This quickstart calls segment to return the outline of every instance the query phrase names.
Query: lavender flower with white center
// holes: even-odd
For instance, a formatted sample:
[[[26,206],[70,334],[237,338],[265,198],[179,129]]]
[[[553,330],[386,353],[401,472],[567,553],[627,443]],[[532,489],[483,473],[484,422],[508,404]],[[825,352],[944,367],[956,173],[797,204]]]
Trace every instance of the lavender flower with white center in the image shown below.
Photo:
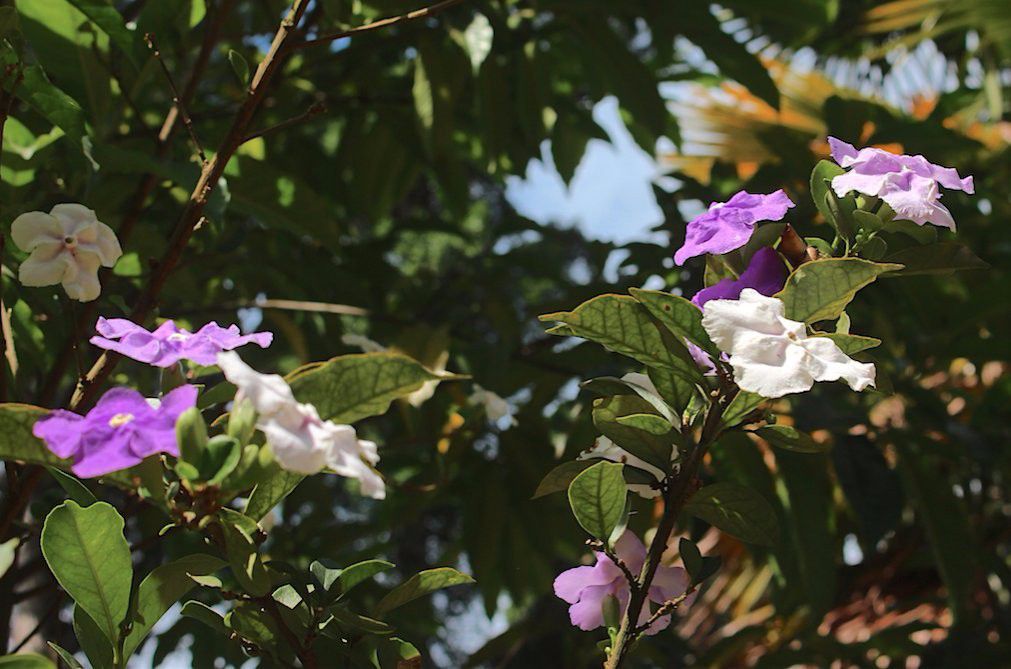
[[[830,136],[828,140],[834,161],[850,171],[832,178],[832,188],[840,198],[853,191],[883,199],[896,213],[897,217],[921,225],[929,223],[955,231],[955,223],[948,209],[938,202],[941,196],[939,186],[974,194],[973,177],[960,177],[955,169],[933,164],[921,155],[901,155],[870,147],[857,150],[854,146]]]
[[[148,456],[158,453],[178,455],[175,427],[176,422],[182,413],[196,404],[197,387],[183,384],[167,394],[155,405],[134,390],[127,388],[114,388],[105,393],[93,409],[84,416],[65,410],[57,410],[36,422],[33,428],[33,435],[44,440],[49,450],[59,457],[73,459],[72,472],[83,478],[97,477],[137,465]]]
[[[781,189],[769,194],[753,194],[743,191],[736,193],[727,203],[712,203],[707,212],[689,222],[687,228],[685,243],[675,254],[674,261],[681,266],[687,259],[707,253],[724,254],[744,246],[749,241],[757,223],[764,220],[775,221],[782,219],[794,204]]]
[[[273,333],[265,332],[243,335],[235,324],[223,329],[215,322],[208,323],[194,333],[178,327],[171,319],[165,322],[152,332],[126,319],[107,319],[99,317],[96,326],[97,335],[91,338],[89,342],[100,348],[113,351],[138,361],[162,368],[170,367],[185,359],[201,365],[214,365],[218,354],[250,343],[266,348],[272,343]]]

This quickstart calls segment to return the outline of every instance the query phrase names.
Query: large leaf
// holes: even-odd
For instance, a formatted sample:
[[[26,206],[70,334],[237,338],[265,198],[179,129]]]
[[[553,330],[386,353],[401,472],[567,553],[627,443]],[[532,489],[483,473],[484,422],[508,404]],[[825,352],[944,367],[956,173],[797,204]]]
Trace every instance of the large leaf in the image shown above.
[[[575,477],[569,487],[568,492],[569,503],[577,522],[592,536],[606,542],[620,521],[624,512],[627,494],[626,482],[622,473],[622,463],[598,462]]]
[[[947,241],[923,246],[913,246],[897,252],[887,258],[887,262],[903,264],[904,268],[896,272],[893,276],[905,276],[921,274],[943,274],[961,270],[984,269],[990,265],[975,255],[972,250],[963,244],[956,242]]]
[[[326,362],[309,365],[296,370],[289,375],[288,380],[298,400],[315,405],[322,419],[343,423],[350,423],[385,412],[393,400],[411,394],[427,382],[462,378],[456,375],[434,373],[416,361],[402,354],[390,352],[377,352],[336,357]]]
[[[301,474],[279,469],[265,480],[255,486],[248,499],[244,512],[248,516],[258,521],[265,517],[278,503],[294,490],[305,477]]]
[[[701,375],[685,349],[679,343],[669,340],[665,341],[657,327],[652,321],[647,310],[636,299],[629,296],[606,294],[589,300],[570,312],[559,312],[540,316],[541,321],[556,321],[566,326],[556,333],[581,337],[595,342],[610,350],[633,358],[646,365],[669,369],[693,383],[701,381]]]
[[[233,574],[241,586],[254,596],[262,596],[271,590],[271,580],[258,550],[257,534],[259,529],[255,521],[248,516],[226,508],[218,511],[220,526],[224,535],[225,549]]]
[[[742,485],[730,482],[719,482],[701,488],[689,500],[684,507],[685,511],[746,542],[769,546],[775,545],[779,538],[779,529],[774,510],[766,499],[752,489]]]
[[[41,548],[46,561],[62,587],[94,621],[113,645],[119,636],[119,627],[128,612],[132,577],[130,551],[123,533],[124,523],[122,516],[108,503],[99,502],[83,507],[69,500],[54,509],[46,518],[41,535]]]
[[[136,605],[132,618],[132,628],[124,643],[124,659],[129,658],[157,622],[173,604],[188,593],[196,584],[189,575],[208,575],[222,568],[226,563],[215,556],[203,554],[192,554],[156,568],[141,581],[137,592]]]
[[[834,258],[805,263],[796,269],[789,277],[783,290],[775,296],[784,301],[786,318],[811,323],[838,317],[860,289],[874,281],[879,275],[902,269],[902,265],[890,263],[878,263],[856,258]]]
[[[413,600],[444,588],[474,582],[472,577],[448,566],[423,571],[413,576],[406,582],[396,587],[380,600],[373,610],[376,615],[381,616],[388,612]]]

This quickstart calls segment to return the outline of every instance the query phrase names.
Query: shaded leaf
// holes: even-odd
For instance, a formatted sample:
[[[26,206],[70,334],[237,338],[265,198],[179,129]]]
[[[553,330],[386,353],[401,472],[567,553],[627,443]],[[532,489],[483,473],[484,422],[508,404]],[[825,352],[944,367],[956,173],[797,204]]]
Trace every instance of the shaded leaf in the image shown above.
[[[593,465],[575,477],[569,487],[568,496],[571,509],[578,523],[592,536],[603,541],[607,541],[615,527],[620,521],[625,507],[627,492],[625,480],[622,474],[623,464],[602,461]]]
[[[719,482],[704,487],[695,493],[684,506],[684,511],[702,519],[714,526],[746,542],[769,546],[775,545],[779,537],[779,530],[774,511],[767,500],[750,488],[739,484],[728,482]]]
[[[408,581],[393,589],[376,604],[374,611],[376,615],[381,616],[398,607],[418,598],[444,588],[462,584],[473,583],[473,578],[455,569],[447,567],[441,567],[420,572],[411,577]]]

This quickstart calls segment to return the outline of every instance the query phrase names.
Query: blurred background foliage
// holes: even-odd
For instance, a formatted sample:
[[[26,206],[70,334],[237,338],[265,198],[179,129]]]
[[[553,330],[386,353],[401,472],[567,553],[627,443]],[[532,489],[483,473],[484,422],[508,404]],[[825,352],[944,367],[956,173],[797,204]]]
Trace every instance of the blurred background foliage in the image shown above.
[[[702,285],[702,267],[675,268],[670,259],[691,213],[740,189],[766,193],[783,186],[798,205],[787,219],[809,235],[826,234],[806,190],[811,166],[827,154],[826,134],[926,156],[976,177],[976,195],[945,194],[964,241],[992,266],[985,271],[877,282],[850,309],[854,330],[886,341],[876,353],[882,391],[857,395],[833,386],[777,405],[786,418],[834,445],[828,455],[788,454],[745,436],[726,440],[712,451],[708,475],[748,483],[774,503],[786,532],[775,550],[745,546],[696,522],[682,528],[726,564],[693,607],[642,651],[641,666],[1007,666],[1011,661],[1011,574],[1008,338],[1011,240],[1010,162],[1011,4],[996,0],[727,0],[714,7],[682,0],[472,0],[428,18],[293,53],[256,119],[263,129],[315,111],[242,146],[204,221],[163,294],[158,315],[201,324],[211,318],[275,331],[274,347],[250,354],[260,369],[287,371],[302,363],[377,345],[405,350],[433,367],[472,375],[473,382],[443,385],[367,422],[361,431],[378,443],[392,494],[381,504],[347,493],[339,477],[308,478],[279,508],[266,554],[298,565],[323,557],[345,564],[366,557],[389,557],[406,575],[433,565],[453,564],[473,573],[478,583],[404,606],[396,622],[402,636],[427,649],[428,663],[443,667],[589,667],[599,663],[594,634],[576,631],[550,588],[553,577],[585,556],[582,534],[560,496],[530,500],[543,473],[594,443],[588,400],[575,385],[579,378],[632,371],[628,361],[589,345],[545,336],[536,315],[573,307],[591,296],[644,285],[691,294]],[[29,68],[17,87],[6,69],[4,102],[13,100],[3,139],[0,217],[5,235],[16,214],[79,200],[112,226],[132,227],[123,258],[105,282],[97,313],[111,318],[128,311],[200,171],[186,132],[157,140],[173,96],[140,36],[152,32],[180,88],[199,70],[188,112],[204,147],[217,146],[284,10],[281,0],[19,0],[1,14],[6,66],[19,48]],[[605,243],[572,226],[526,220],[506,196],[506,179],[542,157],[570,181],[589,143],[609,140],[592,111],[608,95],[618,99],[621,119],[642,149],[658,158],[656,198],[665,218],[647,241]],[[53,290],[20,288],[12,278],[22,254],[6,245],[3,292],[16,342],[17,373],[5,366],[8,400],[63,402],[73,374],[47,388],[45,379],[73,329],[74,316]],[[238,645],[183,617],[150,642],[143,662],[205,667],[246,661]],[[316,0],[307,13],[308,38],[419,8],[401,0]],[[490,417],[477,386],[509,400],[514,419]],[[159,381],[139,365],[123,363],[116,373],[152,390]],[[52,617],[44,635],[71,647],[65,624]],[[43,604],[27,603],[13,623],[29,628]],[[141,514],[133,533],[148,535],[160,519]],[[654,510],[643,501],[633,523],[647,529]],[[184,550],[169,538],[146,559]],[[219,30],[202,67],[198,54],[211,30]],[[917,68],[924,43],[937,57]]]

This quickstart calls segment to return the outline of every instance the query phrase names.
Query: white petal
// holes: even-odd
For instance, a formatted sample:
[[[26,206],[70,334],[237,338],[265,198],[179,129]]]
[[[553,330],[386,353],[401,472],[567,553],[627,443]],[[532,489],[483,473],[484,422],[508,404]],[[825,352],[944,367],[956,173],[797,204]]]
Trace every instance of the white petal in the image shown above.
[[[309,426],[268,418],[257,425],[263,431],[278,463],[285,470],[308,475],[317,473],[326,466],[328,452],[325,444],[315,442]]]
[[[875,384],[875,368],[873,364],[859,362],[850,358],[830,339],[826,337],[809,337],[799,342],[798,346],[804,348],[808,354],[807,359],[807,367],[817,381],[832,381],[844,379],[853,390],[860,391]]]
[[[236,385],[242,395],[250,400],[255,410],[265,419],[279,414],[297,411],[298,404],[295,399],[290,388],[283,378],[277,375],[260,374],[243,362],[236,352],[223,352],[218,355],[217,362],[227,380]]]
[[[94,211],[84,205],[73,203],[56,204],[50,212],[52,216],[60,220],[65,230],[77,233],[97,221],[97,217]]]
[[[96,222],[93,227],[95,240],[92,242],[82,243],[82,247],[90,248],[98,255],[101,260],[102,265],[109,267],[113,267],[118,259],[122,256],[122,250],[119,241],[112,229],[104,223]]]
[[[61,282],[66,274],[71,260],[69,254],[64,253],[62,242],[45,241],[35,247],[30,256],[20,265],[18,278],[24,286],[35,287],[54,285]]]
[[[770,398],[778,398],[789,394],[803,392],[811,389],[815,380],[803,364],[805,356],[796,346],[787,346],[779,364],[772,364],[744,355],[730,355],[730,363],[734,370],[734,377],[740,389]]]
[[[68,265],[68,269],[62,281],[63,286],[69,297],[78,301],[87,302],[98,298],[101,292],[101,287],[97,276],[100,260],[96,254],[79,251],[76,255],[67,253],[66,256],[72,259]]]
[[[350,478],[356,479],[360,482],[362,494],[377,499],[385,499],[385,484],[380,476],[373,468],[379,459],[377,446],[374,442],[359,440],[353,427],[346,425],[339,425],[329,421],[312,429],[328,442],[328,466],[338,474]]]
[[[48,242],[61,242],[66,232],[61,221],[51,215],[36,211],[22,214],[15,219],[11,228],[11,237],[17,247],[26,252],[31,251],[38,245]]]
[[[644,461],[616,445],[611,439],[601,436],[595,442],[592,448],[583,451],[577,456],[577,460],[596,459],[603,459],[615,462],[620,462],[646,471],[659,481],[665,477],[664,473],[658,468]],[[629,490],[647,499],[654,498],[660,494],[658,490],[649,485],[643,484],[633,484],[628,486]]]

